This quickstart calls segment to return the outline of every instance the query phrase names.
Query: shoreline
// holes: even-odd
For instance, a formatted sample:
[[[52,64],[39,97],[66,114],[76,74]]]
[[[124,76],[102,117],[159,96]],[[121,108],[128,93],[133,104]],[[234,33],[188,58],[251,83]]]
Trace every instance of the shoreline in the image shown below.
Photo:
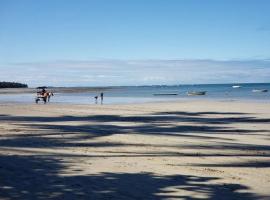
[[[52,91],[55,95],[51,99],[51,101],[56,103],[77,104],[83,104],[87,105],[95,102],[94,97],[100,95],[100,93],[104,93],[104,104],[128,104],[160,102],[189,101],[191,102],[196,101],[223,101],[228,102],[232,101],[251,102],[266,103],[270,102],[270,92],[251,92],[255,89],[263,88],[270,91],[270,84],[246,84],[241,88],[236,89],[232,88],[230,84],[227,85],[221,84],[219,85],[210,85],[168,86],[126,87],[89,87],[57,88],[48,88],[48,91]],[[12,102],[16,103],[33,102],[36,94],[36,90],[32,88],[26,89],[0,89],[0,102],[4,103]],[[207,91],[206,95],[198,96],[188,96],[187,91]],[[165,95],[167,94],[176,94],[174,95]],[[154,95],[156,94],[164,94],[162,95]]]
[[[239,103],[247,103],[254,104],[258,103],[259,104],[270,104],[270,100],[252,99],[232,99],[212,98],[196,98],[198,99],[192,98],[192,99],[187,97],[187,98],[157,100],[150,101],[152,100],[138,102],[134,101],[135,102],[121,102],[107,103],[105,99],[103,104],[92,102],[94,101],[89,100],[89,102],[82,103],[70,102],[53,102],[53,98],[51,102],[44,104],[47,105],[77,105],[88,106],[86,105],[92,106],[99,105],[103,106],[108,105],[133,105],[140,104],[138,105],[147,104],[166,104],[175,103],[196,102],[221,102],[228,103],[232,102]],[[0,105],[35,105],[37,104],[33,101],[34,102],[29,102],[11,101],[13,102],[7,101],[0,101]],[[43,105],[43,103],[42,102],[37,105]],[[113,97],[108,97],[111,98]],[[139,98],[142,99],[144,98]]]

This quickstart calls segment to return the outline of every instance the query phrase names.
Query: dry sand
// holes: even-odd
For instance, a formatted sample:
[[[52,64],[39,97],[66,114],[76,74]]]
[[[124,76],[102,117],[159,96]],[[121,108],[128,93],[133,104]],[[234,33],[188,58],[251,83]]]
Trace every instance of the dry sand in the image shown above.
[[[68,199],[72,200],[85,199],[179,199],[187,200],[200,199],[228,200],[233,199],[270,199],[270,105],[266,103],[195,101],[189,102],[154,103],[127,105],[64,105],[60,104],[36,105],[29,105],[0,104],[0,199]]]

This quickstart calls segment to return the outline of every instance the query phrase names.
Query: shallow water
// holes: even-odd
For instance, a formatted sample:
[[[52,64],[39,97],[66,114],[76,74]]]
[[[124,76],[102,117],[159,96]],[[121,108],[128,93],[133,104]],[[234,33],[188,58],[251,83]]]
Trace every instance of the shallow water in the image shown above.
[[[51,98],[51,103],[62,103],[85,104],[94,104],[95,101],[94,97],[100,94],[100,92],[104,92],[104,104],[136,103],[163,101],[188,100],[203,99],[223,100],[228,101],[236,100],[257,101],[270,102],[270,84],[236,84],[242,86],[239,88],[232,88],[233,84],[211,84],[207,85],[191,85],[169,86],[146,86],[118,87],[114,87],[101,91],[93,91],[89,87],[89,91],[79,92],[74,91],[71,93],[64,92],[55,93],[55,96]],[[34,103],[35,94],[19,93],[21,94],[0,94],[0,103]],[[189,91],[205,91],[207,92],[205,96],[188,96],[187,93]],[[265,93],[259,92],[251,92],[255,89],[268,89],[269,91]],[[153,94],[178,94],[176,95],[160,95],[156,96]],[[100,99],[98,99],[98,103],[100,103]]]

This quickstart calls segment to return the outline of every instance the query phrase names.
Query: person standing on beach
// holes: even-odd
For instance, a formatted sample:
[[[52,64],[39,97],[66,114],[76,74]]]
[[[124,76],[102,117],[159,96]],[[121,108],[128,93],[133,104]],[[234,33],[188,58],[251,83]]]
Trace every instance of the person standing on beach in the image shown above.
[[[103,95],[104,97],[103,91],[100,95],[101,100],[101,104],[103,104]]]

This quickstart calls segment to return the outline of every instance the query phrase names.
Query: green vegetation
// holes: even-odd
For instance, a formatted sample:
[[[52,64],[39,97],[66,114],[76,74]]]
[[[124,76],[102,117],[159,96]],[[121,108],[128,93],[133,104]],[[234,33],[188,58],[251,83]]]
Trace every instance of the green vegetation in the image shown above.
[[[19,83],[15,82],[0,82],[0,88],[28,88],[28,85],[26,84]]]

